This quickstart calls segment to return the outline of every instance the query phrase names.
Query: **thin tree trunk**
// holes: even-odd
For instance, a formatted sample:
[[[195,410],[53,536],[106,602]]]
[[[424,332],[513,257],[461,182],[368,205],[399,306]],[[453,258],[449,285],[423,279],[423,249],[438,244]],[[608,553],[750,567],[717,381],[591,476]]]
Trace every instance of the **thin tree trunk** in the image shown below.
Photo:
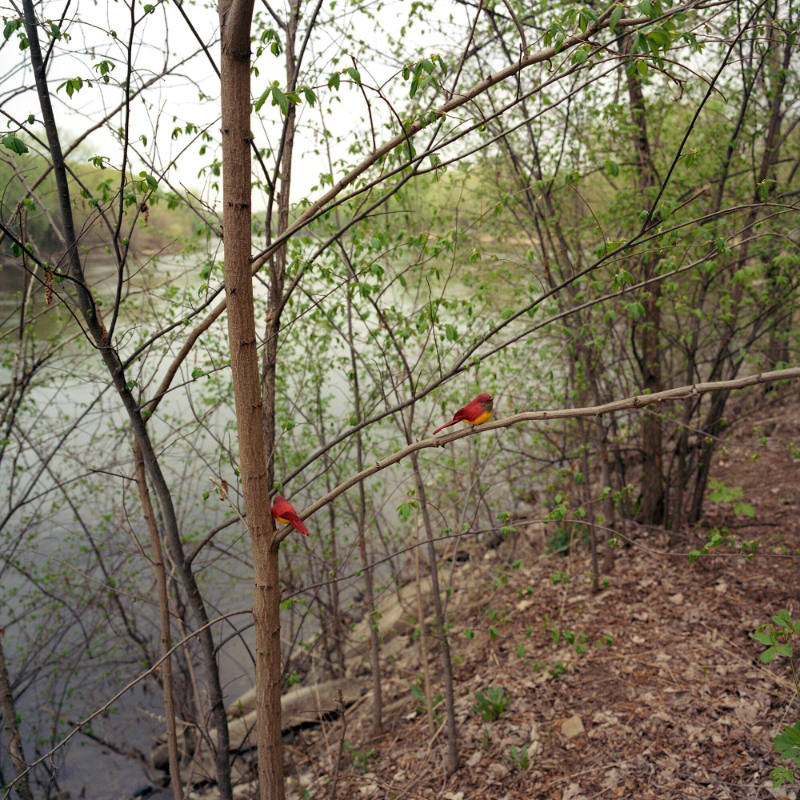
[[[637,517],[643,523],[660,524],[664,517],[664,494],[661,420],[657,414],[648,412],[644,416],[642,423],[642,441],[643,463],[641,486],[641,502]],[[642,388],[651,394],[662,390],[660,339],[661,316],[659,303],[660,295],[660,282],[649,285],[642,298],[645,312],[643,321],[638,325],[641,351],[638,358],[642,379]],[[648,210],[653,201],[652,192],[658,184],[646,125],[646,108],[638,71],[626,69],[627,84],[633,128],[633,141],[637,162],[638,186],[642,199]],[[641,278],[648,281],[655,276],[658,253],[644,255],[641,265]]]
[[[346,636],[341,616],[338,580],[327,581],[329,627],[331,627],[336,661],[331,658],[327,650],[329,674],[331,678],[344,676],[346,671],[344,650]],[[339,577],[338,551],[336,538],[337,522],[335,505],[332,503],[327,505],[328,522],[330,537],[329,568],[331,568],[335,577]],[[320,444],[324,446],[326,442],[325,422],[320,387],[320,379],[315,379],[316,407],[320,416],[319,421],[319,434]],[[330,492],[334,487],[331,476],[333,463],[328,452],[323,455],[326,492]]]
[[[772,179],[766,182],[768,200],[776,193],[778,179],[775,166],[779,159],[783,114],[781,108],[793,50],[797,46],[794,37],[785,34],[782,60],[779,56],[776,39],[778,28],[773,18],[766,31],[770,39],[767,78],[772,78],[769,126],[766,137],[761,170],[765,180],[768,176]],[[768,265],[766,271],[768,291],[776,304],[775,315],[780,316],[781,306],[786,303],[794,304],[794,292],[788,294],[787,287],[792,283],[790,275],[793,269],[779,266],[775,261],[778,248],[777,242],[770,242],[764,258]],[[787,314],[771,328],[767,347],[767,369],[776,369],[790,360],[788,344],[794,313]]]
[[[417,511],[415,518],[413,543],[414,547],[414,560],[418,623],[420,627],[420,637],[419,641],[420,651],[420,658],[423,670],[424,692],[427,713],[431,735],[436,731],[433,708],[433,696],[431,682],[427,633],[425,620],[426,616],[421,584],[420,554],[419,539],[419,515]]]
[[[736,261],[731,265],[730,272],[735,275],[748,262],[751,242],[754,236],[760,210],[762,189],[768,196],[775,193],[777,186],[776,181],[767,182],[778,158],[779,153],[782,106],[785,91],[787,70],[792,47],[788,39],[785,45],[783,63],[775,63],[774,50],[776,43],[774,26],[770,18],[770,24],[766,26],[768,47],[764,62],[772,64],[772,75],[775,81],[770,98],[770,109],[765,131],[763,149],[754,183],[755,187],[752,205],[739,238],[743,243]],[[702,440],[688,514],[688,522],[696,522],[700,519],[704,497],[716,444],[715,438],[723,428],[723,415],[730,391],[722,391],[712,397],[710,410],[700,431],[710,435]],[[738,311],[742,301],[743,285],[741,281],[733,281],[731,308],[709,380],[735,378],[744,359],[742,348],[737,347],[731,352],[737,327]]]
[[[583,477],[582,492],[582,501],[588,522],[586,524],[590,540],[590,551],[592,567],[592,590],[594,594],[599,593],[599,572],[597,548],[596,517],[594,503],[591,494],[590,470],[588,456],[589,438],[586,431],[586,427],[584,419],[578,419],[578,425],[581,453],[580,458]]]
[[[427,546],[432,587],[432,600],[434,609],[436,632],[440,642],[445,696],[446,726],[448,748],[447,752],[446,769],[448,776],[458,769],[458,736],[455,718],[454,701],[453,670],[440,594],[437,557],[433,540],[433,527],[430,520],[426,494],[419,467],[417,451],[410,455],[415,482],[417,497],[423,520],[423,524],[428,542]]]
[[[334,646],[338,671],[334,671],[331,664],[331,677],[344,677],[346,671],[344,650],[345,646],[346,634],[342,620],[338,581],[337,579],[329,583],[330,607],[330,613],[333,632]],[[336,538],[336,517],[333,504],[329,504],[329,517],[331,528],[330,565],[338,579],[339,573],[339,565]],[[326,464],[330,460],[326,458]]]
[[[373,692],[373,708],[372,731],[375,736],[382,731],[382,689],[380,667],[380,655],[375,604],[373,570],[366,550],[366,494],[363,480],[358,484],[359,494],[359,502],[357,523],[359,552],[364,573],[367,605],[367,617],[370,621],[370,662]],[[362,421],[362,415],[358,365],[356,355],[352,321],[352,302],[349,292],[347,298],[347,314],[350,357],[353,383],[356,424]],[[360,429],[356,434],[356,469],[359,473],[363,468],[363,436]],[[351,277],[356,277],[348,260],[351,271]]]
[[[615,518],[614,507],[611,490],[611,481],[609,465],[608,440],[606,425],[602,419],[598,418],[595,422],[592,431],[592,436],[600,462],[601,472],[601,486],[603,509],[603,524],[606,530],[613,529],[615,525]],[[582,346],[583,355],[589,391],[595,405],[600,405],[602,401],[601,389],[597,366],[590,350]],[[609,546],[606,550],[603,568],[606,572],[610,572],[613,568],[615,557],[615,548]],[[597,571],[597,541],[596,516],[593,510],[591,519],[592,523],[594,540],[592,556],[595,571]],[[588,456],[583,468],[588,471]],[[590,476],[587,471],[587,484]]]
[[[28,765],[25,759],[10,682],[6,659],[2,644],[2,634],[0,634],[0,703],[2,707],[2,713],[3,725],[16,779],[15,789],[21,800],[33,800],[33,796],[30,786],[27,770]]]
[[[47,78],[39,42],[37,25],[32,0],[23,0],[24,19],[31,61],[51,157],[67,252],[69,270],[74,286],[74,300],[80,311],[89,336],[93,339],[131,422],[133,435],[141,448],[143,459],[159,501],[164,520],[167,543],[191,607],[202,630],[199,637],[207,675],[211,721],[217,733],[215,764],[221,800],[231,800],[228,728],[212,633],[203,600],[184,552],[171,495],[147,431],[140,407],[129,388],[118,353],[112,346],[92,296],[86,285],[79,255],[65,165],[47,83]]]
[[[710,473],[712,459],[716,444],[716,439],[723,429],[723,414],[730,392],[726,390],[715,393],[711,398],[711,404],[710,409],[700,430],[704,435],[700,446],[700,451],[692,495],[688,511],[688,522],[694,523],[700,520],[706,487]]]
[[[278,327],[277,312],[281,287],[273,284],[270,299],[273,325],[266,344],[268,396],[262,409],[251,272],[250,35],[253,0],[222,0],[219,7],[221,34],[221,109],[225,251],[224,256],[229,338],[239,446],[239,462],[248,528],[251,536],[254,567],[254,614],[256,645],[257,728],[259,793],[262,800],[283,800],[284,788],[280,727],[281,699],[280,597],[278,550],[269,504],[272,482],[271,457],[268,465],[265,444],[271,454],[274,440],[274,385]]]
[[[169,772],[175,800],[183,800],[183,790],[180,772],[180,760],[177,741],[176,718],[173,694],[172,661],[168,654],[171,647],[171,640],[167,581],[159,533],[146,479],[143,457],[138,442],[134,441],[133,446],[136,482],[144,515],[149,532],[152,552],[152,566],[157,585],[160,619],[161,654],[164,658],[160,668],[166,720],[169,767]]]

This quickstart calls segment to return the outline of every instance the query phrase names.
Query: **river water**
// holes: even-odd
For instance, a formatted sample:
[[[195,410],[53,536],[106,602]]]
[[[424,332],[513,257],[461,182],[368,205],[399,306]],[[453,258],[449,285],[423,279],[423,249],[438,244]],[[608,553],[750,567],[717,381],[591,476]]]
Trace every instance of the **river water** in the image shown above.
[[[158,619],[151,572],[146,556],[149,548],[132,474],[128,423],[98,355],[78,337],[48,363],[46,375],[29,393],[29,402],[20,410],[16,427],[22,432],[0,464],[0,480],[8,486],[6,510],[23,501],[0,530],[0,628],[5,628],[4,648],[22,685],[16,686],[28,759],[48,750],[52,739],[70,730],[65,720],[79,720],[140,673],[139,657],[129,627],[156,643]],[[189,549],[235,512],[215,492],[211,480],[223,477],[236,493],[234,412],[230,389],[225,324],[222,320],[196,346],[150,426]],[[93,723],[93,733],[110,747],[79,734],[56,758],[58,788],[91,800],[127,798],[150,781],[137,761],[114,752],[114,747],[133,746],[148,756],[151,744],[163,728],[161,695],[154,683],[145,683],[116,702],[111,713]],[[282,411],[281,442],[289,441],[281,463],[285,471],[319,446],[319,432],[312,417],[313,366],[323,363],[327,439],[348,423],[352,409],[350,367],[342,337],[335,335],[314,346],[295,336],[295,366],[282,385]],[[131,281],[133,294],[119,320],[114,335],[124,359],[153,331],[180,317],[203,290],[197,266],[175,257],[149,265]],[[248,608],[251,603],[250,551],[246,533],[238,519],[203,550],[193,565],[212,616]],[[233,621],[243,635],[231,638],[232,626],[223,624],[217,631],[226,703],[253,685],[252,636],[247,615]],[[322,511],[307,522],[313,537],[290,537],[282,547],[293,549],[294,584],[301,586],[327,577],[326,512]],[[385,537],[403,529],[394,510],[410,497],[409,469],[397,467],[370,482]],[[171,345],[167,337],[152,347],[143,365],[131,365],[125,375],[149,398],[176,349],[183,343],[180,326]],[[14,313],[25,285],[19,270],[0,268],[0,311],[2,347],[13,345],[19,320]],[[373,448],[365,455],[366,464],[403,446],[392,421],[370,428]],[[361,568],[352,528],[340,522],[335,532],[341,575]],[[88,276],[108,309],[116,286],[113,268],[92,264]],[[289,487],[287,493],[302,508],[306,473],[315,481],[307,491],[321,494],[326,472],[316,464]],[[36,348],[63,329],[52,309],[35,321]],[[361,578],[342,584],[341,592],[348,599],[361,589]],[[0,363],[0,386],[8,382],[13,357]],[[34,314],[44,312],[42,286],[35,287]],[[115,595],[130,621],[124,625],[119,609],[104,613]],[[1,749],[0,766],[6,779],[12,772]],[[352,464],[354,453],[343,450],[335,457]],[[366,342],[366,326],[356,320],[356,333]],[[375,358],[373,375],[390,368]],[[44,619],[36,610],[42,598],[47,598]],[[402,295],[395,298],[398,305],[417,302]],[[74,334],[78,325],[67,319],[65,330]],[[60,715],[61,725],[51,731],[54,712]],[[420,406],[414,428],[425,425]],[[447,524],[437,509],[437,524]],[[304,325],[300,315],[289,324]],[[471,445],[460,446],[462,458]]]
[[[106,389],[107,377],[99,357],[78,337],[69,342],[48,364],[17,413],[17,430],[0,466],[0,478],[7,491],[2,513],[8,515],[0,533],[0,619],[28,760],[44,752],[90,710],[100,705],[140,672],[131,641],[124,645],[124,626],[117,616],[105,617],[106,592],[118,588],[132,627],[147,640],[157,642],[157,616],[149,564],[137,551],[135,539],[149,552],[148,535],[142,524],[135,487],[124,477],[132,472],[127,419],[114,392]],[[147,757],[156,735],[163,729],[163,703],[155,683],[145,683],[122,697],[107,715],[91,724],[95,739],[78,734],[53,760],[58,779],[48,790],[68,790],[74,798],[123,798],[150,784],[142,765],[113,749],[136,748]],[[204,441],[185,422],[203,414],[210,428],[225,430],[232,413],[225,403],[212,410],[193,408],[190,394],[176,391],[164,404],[163,413],[150,423],[172,488],[183,532],[199,535],[230,517],[233,511],[212,494],[206,498],[216,467],[213,442]],[[199,577],[216,608],[209,609],[211,615],[249,607],[248,566],[238,562],[226,565],[224,579],[211,572],[213,564],[209,558],[209,572]],[[0,317],[3,348],[12,347],[19,331],[18,305],[27,288],[21,271],[9,265],[0,269]],[[235,639],[223,649],[220,661],[229,701],[253,683],[245,645]],[[28,356],[63,329],[54,309],[45,309],[42,285],[34,283],[29,319],[36,319]],[[136,314],[147,312],[143,303],[140,311],[123,312],[116,333],[130,351],[140,328],[157,327]],[[106,265],[93,265],[88,274],[100,299],[113,300],[114,270]],[[178,291],[189,284],[182,261],[161,261],[156,284],[173,277]],[[148,298],[154,318],[169,318],[168,292]],[[11,355],[2,362],[0,378],[6,386],[14,363]],[[4,752],[0,750],[0,767],[6,780],[12,773]],[[68,320],[62,336],[76,333],[76,322]],[[131,378],[141,380],[145,373],[132,367]],[[103,558],[104,570],[97,568],[97,557]]]
[[[5,627],[4,649],[26,685],[17,703],[28,760],[47,750],[74,722],[111,696],[139,672],[129,639],[117,653],[114,643],[125,642],[123,626],[116,617],[104,619],[103,588],[121,587],[125,609],[142,635],[156,642],[157,618],[151,574],[144,553],[149,550],[147,533],[141,521],[135,489],[125,477],[131,473],[127,421],[96,353],[78,338],[48,364],[46,378],[31,389],[17,420],[20,430],[31,432],[0,464],[0,479],[8,488],[7,507],[22,503],[0,532],[3,560],[0,564],[0,627]],[[237,483],[225,451],[234,445],[232,398],[219,402],[222,390],[216,386],[214,403],[198,388],[171,393],[150,425],[174,494],[183,533],[196,541],[233,514],[213,491],[210,477],[222,475],[235,487]],[[79,734],[54,758],[58,782],[49,787],[91,800],[128,797],[151,781],[142,766],[113,748],[135,747],[147,756],[154,738],[163,730],[161,696],[154,684],[145,683],[119,700],[110,714],[92,723],[93,739]],[[220,551],[194,563],[213,615],[250,607],[249,545],[238,522],[219,537]],[[248,627],[240,637],[227,640],[219,655],[227,703],[252,686],[252,632]],[[130,353],[142,329],[155,328],[146,315],[170,319],[170,289],[137,310],[122,312],[115,335]],[[26,288],[21,272],[7,266],[0,271],[0,311],[4,347],[13,343],[19,319],[14,313]],[[37,346],[61,330],[54,311],[45,312],[42,287],[34,284]],[[177,258],[160,262],[158,284],[175,276],[176,293],[200,283]],[[323,391],[330,397],[328,412],[338,418],[346,414],[348,380],[342,368]],[[98,295],[108,303],[114,295],[114,270],[97,264],[88,273]],[[46,583],[49,597],[67,597],[64,604],[55,603],[51,619],[27,620],[23,610],[34,607]],[[383,491],[393,509],[403,500],[404,481],[388,476]],[[130,368],[128,378],[149,382],[151,392],[170,357],[167,351],[152,375]],[[202,343],[175,383],[186,381],[196,366],[207,366]],[[356,568],[352,531],[344,528],[336,537]],[[0,766],[6,778],[12,773],[4,753],[0,752]],[[50,665],[36,663],[36,651],[49,654]],[[97,570],[97,555],[101,553],[109,574]],[[12,362],[5,361],[0,378],[7,381]],[[326,355],[334,363],[336,343]],[[230,634],[230,627],[220,630],[219,639]],[[105,642],[94,655],[95,641]],[[52,628],[62,633],[56,644]],[[65,330],[76,332],[74,320]]]

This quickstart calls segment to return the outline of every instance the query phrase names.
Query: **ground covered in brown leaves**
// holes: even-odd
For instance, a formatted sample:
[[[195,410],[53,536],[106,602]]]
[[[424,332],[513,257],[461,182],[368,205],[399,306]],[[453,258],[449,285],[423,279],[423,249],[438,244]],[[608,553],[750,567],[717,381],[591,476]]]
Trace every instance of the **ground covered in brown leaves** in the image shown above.
[[[423,677],[418,643],[411,637],[385,672],[385,732],[377,738],[370,733],[370,699],[365,700],[342,719],[302,733],[286,750],[290,797],[473,799],[706,798],[720,799],[794,797],[798,787],[773,789],[768,774],[780,763],[771,741],[784,725],[800,721],[788,661],[782,657],[765,666],[758,658],[764,648],[752,639],[753,631],[784,607],[800,617],[796,560],[800,547],[800,404],[795,393],[743,396],[731,416],[733,423],[715,459],[713,477],[726,487],[742,487],[741,495],[708,502],[702,528],[683,534],[670,551],[666,532],[626,526],[606,588],[595,596],[590,589],[588,552],[581,546],[565,557],[545,552],[542,526],[520,527],[520,537],[494,550],[472,549],[470,562],[458,568],[448,608],[455,668],[460,767],[449,779],[444,771],[446,742],[439,705],[434,730],[411,689]],[[491,688],[502,691],[508,702],[496,720],[483,720],[475,710],[477,693]],[[693,563],[686,556],[723,525],[734,539]],[[435,692],[443,693],[437,651],[429,659]],[[758,541],[754,558],[741,555],[742,541]]]

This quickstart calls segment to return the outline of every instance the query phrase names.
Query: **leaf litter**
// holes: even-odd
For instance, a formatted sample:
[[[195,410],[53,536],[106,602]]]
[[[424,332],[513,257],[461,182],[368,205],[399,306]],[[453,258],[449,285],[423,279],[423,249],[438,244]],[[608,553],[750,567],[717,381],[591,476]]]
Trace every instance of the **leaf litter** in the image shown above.
[[[736,400],[729,430],[713,462],[712,477],[725,486],[738,486],[755,516],[735,514],[732,504],[707,502],[701,526],[680,532],[678,545],[669,550],[667,532],[620,522],[621,542],[604,591],[591,594],[589,553],[580,548],[565,556],[545,553],[543,524],[517,525],[518,533],[493,551],[474,545],[468,562],[457,570],[448,609],[454,666],[460,766],[454,775],[446,776],[443,705],[438,706],[435,733],[410,690],[422,671],[414,638],[384,669],[384,733],[371,735],[371,702],[363,702],[347,719],[346,738],[352,751],[371,751],[366,775],[345,752],[337,775],[336,797],[418,798],[524,800],[594,800],[598,798],[756,800],[794,796],[798,787],[773,788],[768,775],[780,763],[771,740],[784,726],[800,720],[787,660],[760,663],[763,647],[751,638],[754,630],[783,608],[799,613],[793,554],[800,552],[800,464],[794,456],[800,445],[800,404],[793,394],[772,393],[754,403],[753,392]],[[330,797],[342,720],[302,732],[287,750],[288,797]],[[497,720],[485,721],[474,711],[476,692],[501,686],[511,699]],[[735,538],[690,564],[688,551],[702,548],[710,530],[724,526]],[[748,559],[737,545],[744,538],[760,542],[756,554]],[[430,654],[432,674],[441,675],[435,646]],[[502,612],[490,623],[486,610]]]

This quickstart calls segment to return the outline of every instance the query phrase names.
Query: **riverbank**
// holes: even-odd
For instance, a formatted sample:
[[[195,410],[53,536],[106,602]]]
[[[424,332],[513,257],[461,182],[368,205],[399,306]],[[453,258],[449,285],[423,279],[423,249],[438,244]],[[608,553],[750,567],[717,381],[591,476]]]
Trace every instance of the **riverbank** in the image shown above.
[[[620,543],[612,570],[603,572],[603,591],[593,596],[589,579],[590,559],[585,547],[574,548],[566,557],[547,552],[544,522],[516,520],[516,532],[494,550],[464,539],[460,545],[471,558],[455,572],[447,607],[455,670],[460,769],[450,777],[445,774],[439,655],[434,642],[428,655],[437,706],[432,729],[418,692],[424,673],[420,644],[411,625],[383,643],[384,734],[372,736],[369,695],[341,717],[298,731],[286,748],[288,797],[416,797],[580,800],[601,797],[742,799],[792,796],[785,788],[773,789],[768,773],[781,762],[771,743],[784,724],[793,724],[791,674],[785,658],[763,665],[753,632],[784,607],[798,613],[791,570],[800,547],[798,512],[800,405],[795,392],[784,390],[780,398],[751,393],[738,400],[734,422],[714,463],[713,477],[721,484],[740,487],[755,516],[743,516],[732,503],[708,501],[702,525],[678,532],[679,544],[669,549],[669,533],[628,523],[617,529]],[[694,561],[688,556],[722,528],[732,537]],[[241,783],[236,797],[255,797],[252,784]],[[760,543],[752,557],[741,549],[743,541]],[[211,800],[214,789],[194,792],[192,797]]]

